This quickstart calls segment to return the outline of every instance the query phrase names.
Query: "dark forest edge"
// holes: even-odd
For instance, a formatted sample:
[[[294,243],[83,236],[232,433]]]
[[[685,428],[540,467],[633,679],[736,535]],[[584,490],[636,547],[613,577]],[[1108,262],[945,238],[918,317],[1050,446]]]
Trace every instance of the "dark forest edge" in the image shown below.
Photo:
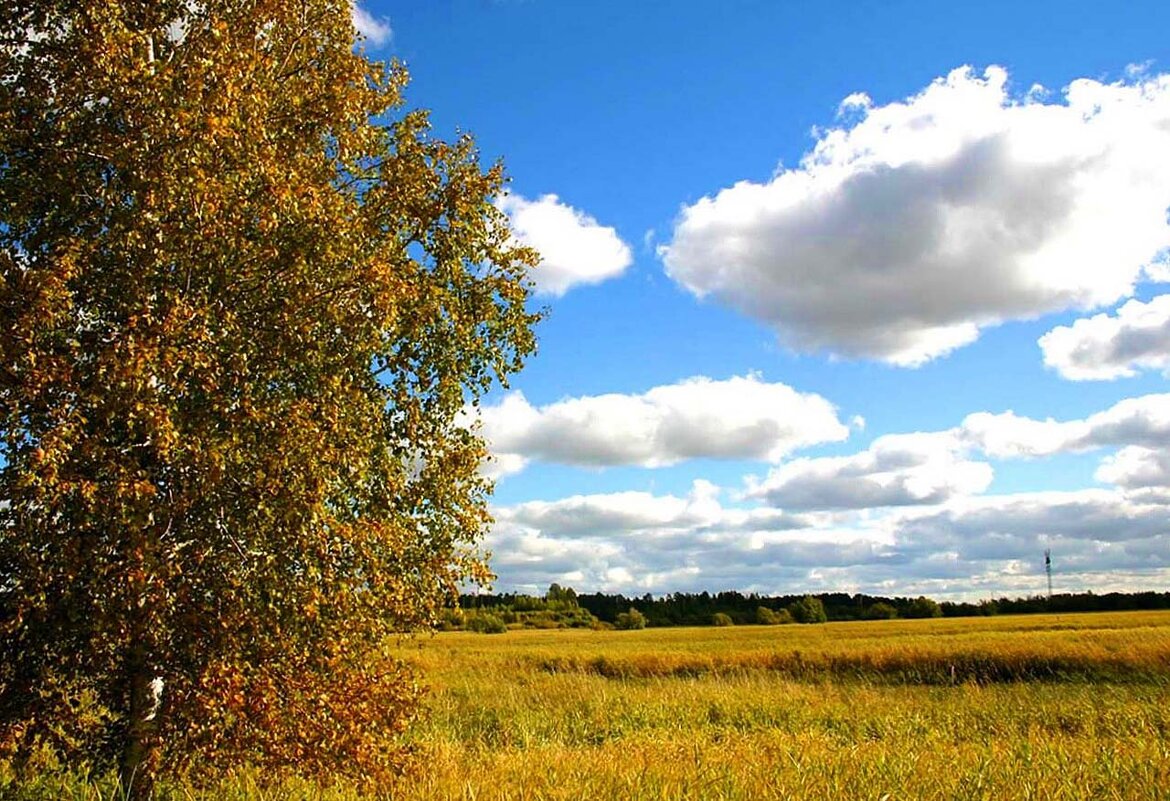
[[[990,616],[1001,614],[1029,614],[1153,610],[1170,609],[1170,592],[1097,593],[1086,592],[1011,598],[1006,597],[970,602],[936,601],[926,597],[889,597],[838,592],[803,595],[771,596],[733,591],[669,594],[657,597],[648,594],[638,597],[600,593],[580,593],[553,583],[543,597],[517,593],[460,595],[459,607],[447,610],[440,621],[441,629],[501,633],[511,628],[553,629],[557,628],[632,629],[650,627],[756,625],[868,620]]]

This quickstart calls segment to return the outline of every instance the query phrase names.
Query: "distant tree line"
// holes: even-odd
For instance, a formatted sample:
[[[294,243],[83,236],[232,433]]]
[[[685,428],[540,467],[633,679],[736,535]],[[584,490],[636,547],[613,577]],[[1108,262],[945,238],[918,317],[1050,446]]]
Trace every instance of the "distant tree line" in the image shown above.
[[[468,595],[460,596],[460,610],[451,610],[453,616],[493,616],[505,625],[546,628],[599,625],[629,628],[675,626],[739,625],[908,618],[961,617],[1013,614],[1170,609],[1170,592],[1148,592],[1095,594],[1091,592],[1017,598],[1001,598],[970,602],[937,602],[927,597],[890,597],[843,593],[771,596],[733,591],[634,596],[600,593],[579,593],[553,584],[544,598],[515,593]],[[452,618],[452,627],[464,627]]]

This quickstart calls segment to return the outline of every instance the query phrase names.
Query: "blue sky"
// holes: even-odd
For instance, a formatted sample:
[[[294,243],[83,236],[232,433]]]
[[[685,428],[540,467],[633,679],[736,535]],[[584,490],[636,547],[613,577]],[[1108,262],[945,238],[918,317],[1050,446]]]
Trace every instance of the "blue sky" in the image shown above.
[[[1043,590],[1043,550],[1052,548],[1058,590],[1165,589],[1170,579],[1170,225],[1170,7],[1163,3],[940,3],[574,2],[567,0],[367,0],[360,6],[370,54],[403,60],[412,74],[409,103],[430,109],[439,136],[471,131],[488,161],[503,157],[513,184],[500,204],[520,238],[545,253],[534,279],[550,316],[539,328],[540,350],[510,389],[489,398],[480,414],[494,453],[496,525],[488,539],[500,590],[541,590],[551,582],[630,593],[736,589],[774,593],[837,590],[975,598]]]

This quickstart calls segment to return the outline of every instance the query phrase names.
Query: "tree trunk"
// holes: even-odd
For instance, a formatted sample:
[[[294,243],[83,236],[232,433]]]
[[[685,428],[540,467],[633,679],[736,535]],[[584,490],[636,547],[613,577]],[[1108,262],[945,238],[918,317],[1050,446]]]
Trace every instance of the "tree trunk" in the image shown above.
[[[157,737],[158,723],[157,717],[161,703],[163,686],[162,680],[149,665],[144,643],[135,643],[128,660],[129,704],[128,721],[119,773],[122,790],[127,801],[144,801],[152,797],[158,747]]]

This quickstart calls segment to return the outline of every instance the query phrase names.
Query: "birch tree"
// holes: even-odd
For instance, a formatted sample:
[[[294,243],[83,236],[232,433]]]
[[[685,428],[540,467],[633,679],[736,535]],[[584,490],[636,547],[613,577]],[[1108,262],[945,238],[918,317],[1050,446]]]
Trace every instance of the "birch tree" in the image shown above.
[[[28,0],[0,5],[0,750],[18,759],[41,747],[116,770],[136,797],[148,796],[156,774],[192,766],[220,770],[239,764],[377,780],[397,770],[403,757],[394,739],[414,714],[417,692],[410,673],[381,651],[389,636],[430,626],[461,582],[485,575],[476,543],[488,523],[483,443],[459,411],[516,369],[534,348],[527,275],[537,255],[516,245],[492,201],[505,182],[499,165],[482,166],[472,140],[433,138],[425,112],[404,109],[405,70],[369,60],[358,46],[346,0]]]

